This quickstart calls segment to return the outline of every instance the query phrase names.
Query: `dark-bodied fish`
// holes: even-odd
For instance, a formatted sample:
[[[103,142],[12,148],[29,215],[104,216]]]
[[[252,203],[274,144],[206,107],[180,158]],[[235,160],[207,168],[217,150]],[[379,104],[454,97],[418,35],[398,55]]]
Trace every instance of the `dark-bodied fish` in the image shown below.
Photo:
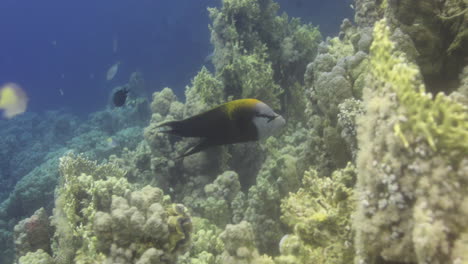
[[[172,121],[161,124],[157,127],[166,127],[167,129],[160,131],[162,132],[183,137],[196,137],[201,138],[200,142],[183,154],[180,158],[199,152],[213,146],[229,144],[259,140],[268,137],[285,125],[285,121],[283,117],[275,112],[266,104],[256,99],[238,99],[221,105],[206,112],[178,121]]]
[[[120,107],[124,105],[126,101],[129,90],[125,88],[124,88],[116,91],[113,95],[113,102],[116,107]]]

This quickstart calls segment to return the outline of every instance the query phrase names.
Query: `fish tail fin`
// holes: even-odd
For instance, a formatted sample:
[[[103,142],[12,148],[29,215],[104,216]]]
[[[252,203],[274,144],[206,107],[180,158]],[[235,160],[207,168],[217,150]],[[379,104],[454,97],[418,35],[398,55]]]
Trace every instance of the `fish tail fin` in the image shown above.
[[[177,157],[176,159],[180,159],[202,151],[206,149],[215,145],[215,144],[207,139],[204,139],[194,146],[190,148],[183,154]]]

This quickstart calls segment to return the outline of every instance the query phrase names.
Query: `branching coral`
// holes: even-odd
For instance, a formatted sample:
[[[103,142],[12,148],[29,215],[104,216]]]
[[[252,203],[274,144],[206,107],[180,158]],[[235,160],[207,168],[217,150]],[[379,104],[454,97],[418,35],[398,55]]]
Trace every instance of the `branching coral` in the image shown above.
[[[374,32],[374,42],[371,48],[371,75],[368,79],[364,103],[366,112],[359,122],[358,133],[360,148],[357,162],[359,203],[355,221],[357,262],[374,263],[447,263],[447,261],[463,263],[466,259],[460,250],[467,247],[466,240],[466,224],[459,221],[468,217],[466,208],[467,204],[468,168],[466,137],[467,113],[465,106],[445,95],[439,93],[434,100],[425,91],[417,68],[413,65],[409,64],[403,54],[395,52],[390,37],[390,31],[384,20],[376,24]]]
[[[56,263],[52,257],[43,250],[39,249],[38,251],[32,252],[27,253],[26,255],[19,258],[18,264],[39,264],[37,263],[44,264],[54,264]]]
[[[393,45],[389,38],[388,28],[386,28],[385,23],[376,24],[374,37],[377,44],[372,45],[371,50],[373,56],[371,62],[375,80],[390,87],[396,94],[403,109],[401,115],[400,121],[394,125],[394,131],[401,139],[406,147],[410,146],[407,138],[410,134],[418,136],[423,136],[433,150],[438,150],[446,153],[456,151],[458,156],[462,155],[468,151],[468,122],[467,107],[453,101],[442,93],[438,93],[433,100],[431,94],[427,93],[419,78],[417,69],[413,66],[407,64],[404,58],[397,56],[392,56]]]
[[[190,216],[183,205],[175,204],[170,204],[169,198],[164,196],[160,189],[148,186],[132,192],[134,188],[123,176],[124,172],[111,163],[99,165],[80,156],[69,155],[62,158],[60,166],[62,177],[57,199],[53,222],[56,228],[55,239],[53,250],[57,263],[160,263],[164,261],[168,263],[175,263],[177,256],[188,250],[192,228]]]
[[[95,216],[97,211],[105,208],[109,208],[112,200],[112,195],[124,195],[126,191],[130,191],[130,184],[123,178],[124,172],[111,164],[99,165],[80,156],[69,155],[61,158],[60,165],[60,169],[62,177],[56,202],[56,208],[54,212],[54,224],[57,229],[54,251],[57,255],[60,263],[65,263],[74,259],[82,263],[88,263],[99,259],[103,260],[104,256],[97,251],[97,240],[92,231]],[[71,242],[77,240],[82,241],[78,244]],[[74,245],[75,249],[70,249]]]
[[[297,263],[350,263],[354,257],[353,238],[353,233],[351,229],[351,214],[354,209],[354,197],[353,188],[356,176],[355,168],[350,164],[345,169],[334,172],[331,177],[320,178],[315,170],[310,170],[305,173],[302,186],[299,190],[283,200],[281,204],[282,215],[281,220],[294,230],[294,234],[285,236],[280,243],[280,252],[282,256],[278,258],[279,263],[289,263],[293,260]]]
[[[273,0],[224,0],[221,8],[209,8],[210,16],[213,22],[211,29],[212,35],[211,40],[215,48],[214,59],[214,65],[224,84],[226,95],[241,96],[258,97],[274,107],[279,108],[278,96],[284,91],[281,97],[283,101],[281,106],[286,107],[295,100],[300,102],[301,98],[296,91],[297,85],[303,83],[303,72],[307,64],[315,57],[317,45],[321,38],[319,31],[310,25],[302,25],[299,19],[289,19],[287,15],[277,16],[279,7]]]
[[[186,95],[185,112],[184,116],[187,118],[194,114],[200,113],[216,106],[222,103],[224,98],[224,91],[222,90],[223,86],[222,82],[216,78],[204,67],[203,67],[194,78],[190,87],[187,87],[185,94]]]
[[[252,54],[234,54],[233,56],[232,63],[227,65],[222,69],[221,74],[223,81],[226,86],[226,92],[230,95],[242,98],[257,98],[265,102],[275,109],[280,108],[279,96],[282,92],[282,89],[274,81],[273,71],[270,63],[266,60],[265,47],[261,47],[258,51]]]

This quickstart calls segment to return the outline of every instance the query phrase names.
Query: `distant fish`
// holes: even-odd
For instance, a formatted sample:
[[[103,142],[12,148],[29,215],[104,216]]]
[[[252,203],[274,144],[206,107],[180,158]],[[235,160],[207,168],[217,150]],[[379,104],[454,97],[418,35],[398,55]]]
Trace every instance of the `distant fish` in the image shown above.
[[[55,46],[57,45],[57,41],[56,40],[52,40],[51,43],[54,47]]]
[[[117,53],[118,49],[118,40],[117,36],[114,35],[113,40],[113,53]]]
[[[112,137],[108,137],[106,141],[108,146],[108,147],[113,148],[117,147],[118,145],[118,144]]]
[[[124,88],[116,91],[113,95],[113,102],[116,107],[121,107],[125,104],[129,90],[125,88]]]
[[[60,87],[59,92],[62,97],[64,94],[64,92]]]
[[[106,77],[107,81],[109,81],[113,79],[117,73],[119,68],[120,62],[117,62],[108,69]]]
[[[214,56],[214,53],[216,52],[213,51],[205,57],[204,62],[207,63],[205,62],[210,62]]]
[[[350,8],[354,10],[354,5],[352,4],[350,4]]]
[[[3,116],[9,119],[13,117],[26,111],[28,99],[26,93],[16,84],[12,83],[8,83],[0,88],[0,109],[3,109]]]

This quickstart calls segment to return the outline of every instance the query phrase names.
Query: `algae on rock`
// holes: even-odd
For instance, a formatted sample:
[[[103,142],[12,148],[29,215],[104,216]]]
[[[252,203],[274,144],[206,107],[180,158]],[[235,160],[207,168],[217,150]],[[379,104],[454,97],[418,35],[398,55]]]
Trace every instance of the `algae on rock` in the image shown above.
[[[353,188],[356,180],[356,171],[353,165],[349,163],[345,169],[335,171],[330,177],[319,177],[313,168],[305,172],[302,186],[296,193],[292,193],[281,202],[281,220],[294,232],[283,237],[280,243],[280,256],[274,259],[279,263],[351,263],[354,256],[352,221],[351,215],[355,208],[355,200]]]
[[[428,263],[467,262],[466,256],[460,253],[468,248],[466,241],[466,222],[459,220],[467,218],[468,161],[466,157],[468,150],[468,116],[467,107],[441,93],[437,94],[433,101],[431,94],[426,93],[417,67],[409,63],[401,53],[396,53],[390,38],[391,32],[384,19],[374,27],[374,42],[371,48],[371,74],[364,95],[365,115],[359,119],[358,136],[360,148],[357,163],[358,173],[357,190],[359,202],[354,225],[356,232],[356,262],[375,263]]]

